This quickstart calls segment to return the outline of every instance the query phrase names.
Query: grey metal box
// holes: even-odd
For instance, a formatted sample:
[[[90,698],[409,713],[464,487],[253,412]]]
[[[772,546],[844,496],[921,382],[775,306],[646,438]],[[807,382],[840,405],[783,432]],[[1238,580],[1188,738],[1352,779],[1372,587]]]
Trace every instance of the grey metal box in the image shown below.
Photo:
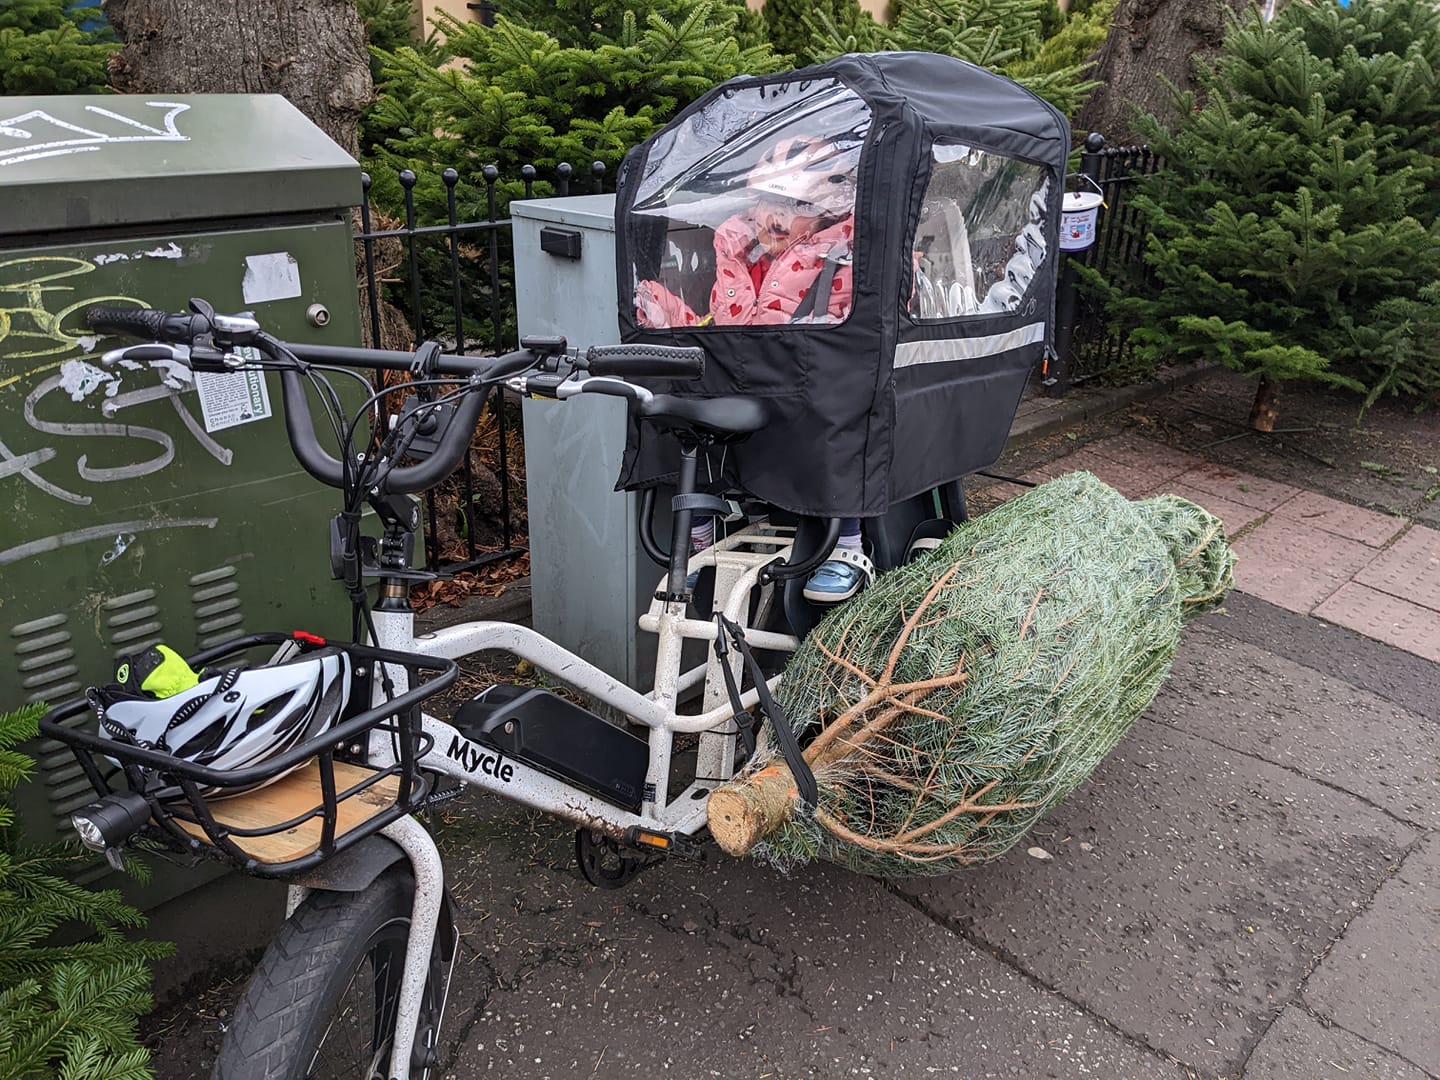
[[[626,408],[622,399],[581,396],[563,403],[527,400],[523,403],[532,573],[533,621],[537,630],[635,688],[647,687],[654,675],[654,643],[638,641],[637,617],[647,608],[662,571],[642,553],[636,531],[638,496],[614,490],[625,443]],[[513,202],[517,311],[520,335],[562,334],[573,347],[619,342],[616,297],[613,194]]]

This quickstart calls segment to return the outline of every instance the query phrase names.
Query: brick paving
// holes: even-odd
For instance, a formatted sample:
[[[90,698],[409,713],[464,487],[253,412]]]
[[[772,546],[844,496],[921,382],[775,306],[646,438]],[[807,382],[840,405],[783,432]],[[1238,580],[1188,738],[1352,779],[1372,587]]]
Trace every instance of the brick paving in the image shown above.
[[[1440,531],[1397,517],[1366,509],[1323,495],[1209,462],[1129,432],[1093,443],[1026,473],[1024,479],[1039,481],[1080,469],[1090,471],[1132,499],[1169,491],[1201,504],[1224,521],[1237,553],[1236,589],[1293,612],[1321,619],[1433,661],[1440,661]]]

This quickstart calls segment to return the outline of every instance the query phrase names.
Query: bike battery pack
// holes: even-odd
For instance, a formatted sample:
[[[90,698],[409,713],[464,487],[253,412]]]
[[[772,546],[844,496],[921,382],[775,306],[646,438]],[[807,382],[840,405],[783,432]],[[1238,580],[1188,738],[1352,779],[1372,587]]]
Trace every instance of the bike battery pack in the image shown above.
[[[498,683],[458,708],[452,722],[465,737],[499,750],[506,755],[589,792],[611,804],[634,813],[640,812],[649,757],[647,743],[575,704],[546,690]]]

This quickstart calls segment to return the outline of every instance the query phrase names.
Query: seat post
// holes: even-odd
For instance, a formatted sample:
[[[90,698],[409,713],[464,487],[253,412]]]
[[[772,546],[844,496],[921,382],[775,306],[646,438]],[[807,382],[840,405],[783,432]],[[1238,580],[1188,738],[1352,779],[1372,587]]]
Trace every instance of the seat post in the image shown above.
[[[668,598],[683,598],[685,594],[685,584],[690,546],[692,510],[682,509],[673,513],[669,572],[667,586]],[[682,440],[680,463],[677,480],[677,495],[689,495],[695,492],[698,467],[698,444],[690,440]]]

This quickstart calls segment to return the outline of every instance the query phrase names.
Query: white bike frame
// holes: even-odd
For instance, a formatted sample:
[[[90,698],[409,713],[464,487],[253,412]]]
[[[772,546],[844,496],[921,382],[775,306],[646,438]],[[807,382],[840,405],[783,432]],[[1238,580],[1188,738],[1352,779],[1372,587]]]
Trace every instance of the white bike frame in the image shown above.
[[[711,648],[706,663],[681,671],[685,640],[715,641],[717,623],[687,617],[684,603],[656,599],[639,619],[639,628],[657,635],[655,686],[644,695],[531,629],[508,623],[482,621],[462,624],[415,637],[413,611],[373,611],[377,647],[455,660],[491,650],[507,652],[615,709],[648,730],[649,760],[641,812],[634,814],[467,737],[445,721],[424,713],[423,732],[434,742],[417,765],[618,840],[632,827],[689,836],[704,828],[709,792],[734,774],[737,733],[721,663]],[[417,884],[390,1063],[391,1080],[410,1080],[412,1051],[443,893],[444,867],[432,837],[412,818],[403,818],[383,830],[409,857]],[[761,568],[790,554],[794,530],[759,522],[723,539],[689,559],[688,571],[713,566],[715,610],[742,627],[752,647],[792,653],[799,644],[795,636],[749,628],[753,590],[761,589],[754,622],[764,625],[775,599],[776,585],[758,586]],[[669,777],[676,734],[700,734],[694,780],[674,798],[669,798]],[[369,747],[370,760],[385,766],[395,761],[391,733],[372,730]],[[679,714],[679,697],[702,683],[704,688],[699,713]],[[406,670],[392,666],[389,672],[396,694],[409,688]],[[734,649],[726,656],[737,686],[742,683],[742,657]],[[759,701],[754,687],[742,692],[741,705],[747,708]],[[291,887],[291,910],[305,894],[303,888]],[[381,679],[373,679],[379,704]],[[772,691],[780,679],[767,680]]]

